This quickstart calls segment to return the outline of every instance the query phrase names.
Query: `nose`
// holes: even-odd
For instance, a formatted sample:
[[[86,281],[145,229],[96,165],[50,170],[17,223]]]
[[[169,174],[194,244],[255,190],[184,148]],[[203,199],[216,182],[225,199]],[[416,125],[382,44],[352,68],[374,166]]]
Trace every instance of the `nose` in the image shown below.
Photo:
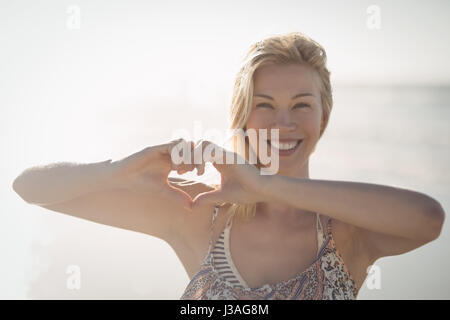
[[[287,131],[287,132],[295,130],[297,125],[290,114],[288,110],[280,110],[277,114],[274,120],[275,120],[274,124],[273,124],[272,128],[278,128],[281,132],[283,131]]]

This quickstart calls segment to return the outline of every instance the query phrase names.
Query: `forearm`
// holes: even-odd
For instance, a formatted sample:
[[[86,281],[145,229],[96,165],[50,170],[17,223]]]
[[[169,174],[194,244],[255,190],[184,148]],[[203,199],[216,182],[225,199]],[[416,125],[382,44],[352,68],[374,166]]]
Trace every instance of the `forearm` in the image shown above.
[[[17,193],[27,202],[33,204],[47,204],[58,203],[75,198],[81,195],[102,190],[113,187],[115,184],[112,173],[111,160],[101,162],[84,164],[66,163],[55,163],[48,165],[29,168],[22,172],[13,182],[13,189]]]
[[[426,237],[433,233],[440,226],[443,215],[438,202],[424,194],[413,191],[386,186],[365,183],[321,180],[303,179],[276,175],[270,177],[268,186],[262,190],[263,197],[272,201],[283,203],[306,210],[320,213],[356,226],[370,230],[403,237],[412,238]]]

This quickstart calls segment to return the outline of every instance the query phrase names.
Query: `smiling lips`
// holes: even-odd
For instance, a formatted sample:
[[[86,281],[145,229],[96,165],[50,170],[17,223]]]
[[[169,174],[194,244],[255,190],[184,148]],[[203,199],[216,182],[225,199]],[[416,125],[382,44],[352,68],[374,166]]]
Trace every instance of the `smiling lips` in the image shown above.
[[[280,156],[281,155],[289,155],[293,153],[298,147],[301,143],[302,139],[298,140],[294,140],[290,139],[291,140],[281,140],[277,142],[269,140],[267,140],[268,143],[274,151],[277,150]]]

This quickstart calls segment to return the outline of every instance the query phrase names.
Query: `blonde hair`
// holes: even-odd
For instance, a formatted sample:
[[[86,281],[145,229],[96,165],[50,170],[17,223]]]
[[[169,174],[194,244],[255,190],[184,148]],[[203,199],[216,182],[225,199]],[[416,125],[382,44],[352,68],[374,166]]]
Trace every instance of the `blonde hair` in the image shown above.
[[[324,48],[319,44],[307,36],[299,32],[293,32],[285,34],[279,35],[274,35],[257,42],[250,46],[249,50],[244,57],[241,68],[236,76],[232,93],[230,113],[230,130],[242,129],[245,131],[245,127],[251,111],[254,83],[253,77],[257,69],[262,66],[272,64],[290,64],[295,63],[307,65],[317,72],[320,80],[319,86],[322,105],[322,121],[319,139],[321,138],[327,126],[333,103],[332,94],[332,90],[330,82],[330,73],[326,66],[327,58]],[[240,219],[247,221],[256,215],[256,204],[239,204],[231,203],[229,208],[227,214],[232,215],[236,214]],[[236,136],[233,140],[233,147],[234,151],[249,161],[250,148],[248,144],[248,139],[245,139],[245,149],[238,146]],[[260,167],[259,161],[256,167]]]

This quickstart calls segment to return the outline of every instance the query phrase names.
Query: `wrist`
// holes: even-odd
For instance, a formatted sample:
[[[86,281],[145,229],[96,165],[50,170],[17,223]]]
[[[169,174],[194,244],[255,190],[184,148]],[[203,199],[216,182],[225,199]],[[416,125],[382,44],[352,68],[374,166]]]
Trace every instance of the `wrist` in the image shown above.
[[[117,162],[113,162],[111,159],[104,161],[95,164],[98,166],[99,173],[97,181],[99,189],[104,189],[119,188],[123,187],[121,180],[117,173],[118,172],[117,167]]]

